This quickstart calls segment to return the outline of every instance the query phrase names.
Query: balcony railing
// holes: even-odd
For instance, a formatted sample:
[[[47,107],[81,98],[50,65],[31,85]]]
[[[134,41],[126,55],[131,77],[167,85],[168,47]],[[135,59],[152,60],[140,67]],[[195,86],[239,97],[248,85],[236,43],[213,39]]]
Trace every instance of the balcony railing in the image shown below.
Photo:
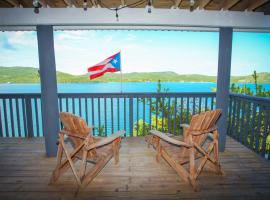
[[[269,152],[270,154],[270,110],[270,98],[255,97],[237,94],[230,94],[229,118],[228,129],[227,133],[232,137],[254,151],[269,159],[270,159]]]
[[[126,130],[126,136],[146,135],[148,128],[154,128],[178,134],[180,133],[180,123],[188,123],[192,115],[201,111],[213,109],[215,106],[215,93],[79,93],[62,93],[58,95],[59,109],[61,111],[71,112],[84,118],[89,125],[94,125],[94,135],[108,135],[117,130],[122,129]],[[40,94],[0,94],[0,122],[1,137],[43,137],[41,106]]]
[[[215,109],[216,103],[215,93],[207,93],[202,93],[78,93],[62,93],[58,95],[59,109],[61,111],[71,112],[84,118],[89,125],[94,125],[94,135],[104,136],[109,135],[117,130],[121,129],[126,130],[126,136],[133,136],[146,135],[149,129],[154,128],[165,132],[169,132],[175,134],[181,134],[180,123],[188,123],[192,115],[207,110]],[[228,124],[228,135],[260,154],[264,157],[268,157],[270,149],[270,126],[270,102],[269,98],[250,97],[243,95],[231,94],[230,98]],[[43,137],[41,105],[40,94],[0,94],[0,137]]]

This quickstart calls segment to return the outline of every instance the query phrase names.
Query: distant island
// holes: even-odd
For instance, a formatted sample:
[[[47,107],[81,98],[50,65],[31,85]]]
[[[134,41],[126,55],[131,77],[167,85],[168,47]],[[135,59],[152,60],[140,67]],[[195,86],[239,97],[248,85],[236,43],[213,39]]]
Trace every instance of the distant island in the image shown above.
[[[216,76],[209,76],[205,75],[193,74],[181,75],[174,72],[135,72],[131,73],[127,73],[123,74],[123,82],[156,82],[159,80],[163,82],[216,82]],[[38,69],[31,67],[0,67],[0,83],[40,83]],[[87,74],[83,75],[73,75],[66,73],[61,72],[57,72],[57,77],[58,83],[78,83],[101,82],[120,82],[121,78],[119,73],[108,73],[101,77],[93,80],[89,80]],[[253,82],[253,79],[251,75],[246,76],[231,76],[231,82],[235,83],[239,83],[244,82],[244,83]],[[258,74],[258,83],[270,83],[270,72],[263,72]]]

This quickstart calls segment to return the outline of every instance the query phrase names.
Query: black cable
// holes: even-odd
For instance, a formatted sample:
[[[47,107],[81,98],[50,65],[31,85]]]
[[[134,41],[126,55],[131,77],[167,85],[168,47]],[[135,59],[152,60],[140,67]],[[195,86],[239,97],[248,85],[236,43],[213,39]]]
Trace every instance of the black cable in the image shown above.
[[[119,16],[118,11],[124,8],[128,7],[133,8],[148,2],[149,4],[149,0],[140,0],[136,2],[122,6],[123,7],[111,8],[107,6],[107,5],[102,2],[100,1],[102,0],[97,0],[97,3],[103,7],[109,10],[114,11],[115,11],[116,20],[119,21]]]
[[[100,1],[102,0],[97,0],[98,3],[102,6],[110,10],[114,11],[118,10],[117,11],[122,9],[128,7],[134,8],[135,7],[143,4],[147,2],[149,1],[147,0],[140,0],[136,2],[129,4],[126,5],[122,7],[115,8],[111,8],[107,6],[107,5],[102,2]]]

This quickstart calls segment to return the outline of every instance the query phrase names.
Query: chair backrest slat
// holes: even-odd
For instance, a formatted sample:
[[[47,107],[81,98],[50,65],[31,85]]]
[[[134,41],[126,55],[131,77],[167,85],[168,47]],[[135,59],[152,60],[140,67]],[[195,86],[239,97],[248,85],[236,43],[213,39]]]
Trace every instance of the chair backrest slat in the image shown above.
[[[190,124],[190,130],[196,131],[205,130],[209,129],[210,128],[215,125],[216,122],[221,114],[221,110],[219,109],[216,110],[203,112],[204,113],[197,114],[193,116],[192,117]]]
[[[61,112],[60,115],[60,119],[64,127],[64,130],[76,135],[84,137],[88,136],[91,132],[90,133],[91,129],[87,126],[87,123],[81,118],[77,116],[67,112]],[[83,141],[81,139],[72,137],[73,138],[70,138],[73,142],[75,146],[76,146],[80,145]]]
[[[204,113],[197,114],[192,117],[189,130],[198,132],[207,130],[211,128],[215,125],[221,114],[221,110],[219,109],[216,110],[203,112]],[[207,133],[196,136],[193,136],[193,141],[198,144],[201,145],[207,137],[208,133]]]

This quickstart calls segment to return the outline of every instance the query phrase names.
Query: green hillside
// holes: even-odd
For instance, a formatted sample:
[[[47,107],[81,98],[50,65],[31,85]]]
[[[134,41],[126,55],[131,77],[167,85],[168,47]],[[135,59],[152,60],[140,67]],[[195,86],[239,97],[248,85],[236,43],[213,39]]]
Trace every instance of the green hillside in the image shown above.
[[[159,80],[166,82],[216,82],[216,76],[210,76],[194,74],[180,75],[174,72],[150,72],[146,73],[142,72],[136,72],[132,73],[127,73],[122,76],[124,82],[156,82]],[[0,83],[39,83],[39,76],[38,69],[30,67],[0,67]],[[93,80],[89,80],[87,75],[81,75],[77,76],[66,73],[61,72],[57,72],[57,78],[59,83],[72,83],[95,82],[121,82],[121,75],[118,73],[108,73],[101,77]],[[251,75],[247,76],[231,76],[231,82],[252,82],[253,80]],[[258,83],[270,83],[270,73],[266,72],[258,73]]]

